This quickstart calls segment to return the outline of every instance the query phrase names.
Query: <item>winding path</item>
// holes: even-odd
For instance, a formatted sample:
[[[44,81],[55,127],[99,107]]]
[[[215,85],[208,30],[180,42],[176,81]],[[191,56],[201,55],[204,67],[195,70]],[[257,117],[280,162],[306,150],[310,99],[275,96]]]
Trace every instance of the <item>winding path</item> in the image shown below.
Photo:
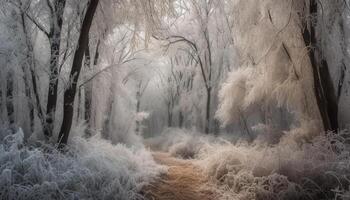
[[[212,200],[216,199],[214,192],[206,187],[206,180],[199,168],[192,164],[190,160],[184,160],[175,158],[166,153],[155,152],[153,155],[156,162],[160,164],[168,166],[169,168],[167,173],[162,175],[151,184],[143,190],[145,195],[147,199],[152,200]]]

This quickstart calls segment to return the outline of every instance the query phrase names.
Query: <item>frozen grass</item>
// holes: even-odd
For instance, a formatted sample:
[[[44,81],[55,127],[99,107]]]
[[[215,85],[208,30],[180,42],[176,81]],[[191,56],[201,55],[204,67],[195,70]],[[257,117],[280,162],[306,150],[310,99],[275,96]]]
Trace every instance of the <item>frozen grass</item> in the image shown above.
[[[350,198],[349,194],[350,160],[350,148],[348,139],[350,136],[347,132],[317,136],[308,142],[300,143],[292,137],[285,137],[277,145],[268,145],[257,140],[252,144],[248,144],[244,142],[233,144],[227,140],[189,133],[185,131],[177,131],[177,134],[168,134],[162,135],[158,141],[162,141],[163,149],[168,151],[176,156],[187,158],[182,155],[190,155],[195,158],[193,162],[197,164],[201,167],[213,186],[221,196],[222,199],[331,199],[336,198],[346,199]],[[152,140],[155,144],[157,139]]]
[[[147,184],[163,170],[153,160],[151,154],[142,148],[135,149],[129,148],[121,144],[113,145],[108,142],[95,137],[88,140],[80,138],[74,138],[70,144],[71,150],[65,154],[58,153],[54,148],[42,145],[39,147],[32,146],[23,142],[23,132],[20,130],[13,134],[13,132],[8,130],[0,130],[0,199],[4,200],[21,199],[31,199],[35,200],[52,199],[116,199],[120,200],[133,199],[143,199],[139,192],[143,186]]]

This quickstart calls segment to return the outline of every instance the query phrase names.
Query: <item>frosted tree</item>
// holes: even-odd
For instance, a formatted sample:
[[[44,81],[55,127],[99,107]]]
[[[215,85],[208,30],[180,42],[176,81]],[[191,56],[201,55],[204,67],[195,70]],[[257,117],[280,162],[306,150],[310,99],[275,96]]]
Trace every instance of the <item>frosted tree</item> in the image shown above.
[[[167,41],[164,45],[171,57],[174,51],[181,54],[187,53],[187,60],[191,60],[198,68],[196,75],[201,77],[201,84],[205,94],[204,111],[204,132],[207,133],[211,132],[212,116],[213,111],[215,108],[215,96],[218,83],[222,76],[224,71],[230,69],[230,66],[224,70],[224,58],[225,50],[227,50],[232,43],[232,38],[230,35],[230,29],[225,12],[221,12],[225,3],[223,2],[195,0],[189,2],[183,1],[178,2],[179,9],[178,16],[174,18],[174,22],[169,22],[170,26],[167,32],[162,31],[154,37],[159,40]]]
[[[328,64],[321,47],[320,38],[322,34],[316,28],[322,25],[323,3],[311,0],[287,1],[272,1],[235,1],[232,5],[232,11],[235,17],[234,22],[234,33],[235,43],[240,59],[236,61],[240,67],[232,72],[220,92],[220,106],[216,116],[225,124],[235,121],[240,113],[253,114],[261,103],[269,105],[277,104],[278,107],[285,107],[293,114],[296,121],[302,128],[295,132],[291,131],[291,135],[301,139],[308,139],[322,130],[331,131],[337,131],[338,127],[337,116],[337,102]],[[335,1],[329,4],[335,5],[341,3]]]
[[[125,24],[133,30],[131,34],[130,46],[122,51],[129,52],[134,51],[141,40],[147,45],[149,38],[149,33],[160,20],[159,16],[164,16],[171,7],[171,1],[153,1],[146,4],[142,1],[126,1],[122,4],[114,1],[105,1],[95,8],[93,12],[87,13],[95,1],[80,1],[19,1],[1,2],[4,10],[0,19],[6,22],[1,24],[7,32],[1,33],[2,41],[6,41],[10,36],[12,31],[18,37],[15,42],[4,43],[0,50],[6,52],[6,49],[15,49],[15,54],[1,54],[1,59],[7,67],[2,69],[1,74],[4,78],[5,84],[1,84],[1,108],[4,112],[1,118],[5,122],[23,127],[30,136],[32,131],[39,139],[42,130],[46,138],[52,141],[56,128],[59,129],[59,141],[63,146],[68,140],[68,136],[75,117],[82,118],[82,111],[85,110],[84,119],[90,121],[89,116],[93,111],[91,99],[93,85],[89,88],[91,96],[86,92],[76,92],[86,88],[84,82],[89,82],[104,71],[100,66],[95,68],[93,72],[87,69],[81,70],[84,64],[86,69],[90,65],[99,66],[99,56],[102,49],[101,45],[114,28]],[[140,15],[131,15],[128,9],[137,11]],[[141,32],[147,34],[140,37]],[[9,60],[20,61],[10,63]],[[90,29],[94,25],[92,34]],[[87,76],[89,80],[84,80]],[[25,120],[29,118],[33,121]],[[81,72],[85,75],[80,76]]]

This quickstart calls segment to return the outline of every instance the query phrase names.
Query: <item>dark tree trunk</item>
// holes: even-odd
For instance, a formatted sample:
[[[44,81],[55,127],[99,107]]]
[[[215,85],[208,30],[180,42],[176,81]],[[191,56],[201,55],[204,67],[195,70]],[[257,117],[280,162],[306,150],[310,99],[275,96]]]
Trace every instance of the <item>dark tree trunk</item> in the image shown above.
[[[136,106],[136,113],[139,113],[141,108],[140,109],[141,105],[141,84],[140,82],[138,90],[136,94],[136,101],[137,99]],[[136,133],[138,134],[140,131],[140,127],[141,125],[139,120],[137,120],[136,123]]]
[[[344,60],[343,60],[341,68],[340,75],[338,83],[337,94],[337,99],[338,103],[339,103],[341,96],[344,83],[345,77],[345,73],[347,69],[347,68],[345,64]]]
[[[328,116],[330,123],[330,128],[329,128],[325,130],[337,132],[339,127],[338,124],[338,102],[336,94],[330,74],[328,65],[325,59],[321,61],[320,75],[322,83],[322,87],[324,91],[324,95],[326,100],[327,105],[326,109],[327,109]]]
[[[209,134],[210,130],[210,114],[211,98],[211,88],[208,88],[207,91],[207,95],[206,110],[206,116],[205,131],[206,134]]]
[[[0,87],[0,95],[1,93],[0,100],[0,106],[1,106],[0,110],[1,118],[0,116],[0,121],[1,123],[5,123],[6,122],[1,120],[4,119],[4,121],[7,117],[7,97],[6,91],[7,87],[7,81],[4,81],[4,84],[1,84]],[[2,79],[6,79],[6,74],[1,74],[4,72],[6,72],[6,70],[2,71],[0,69],[0,78]]]
[[[88,123],[90,119],[90,113],[91,95],[91,88],[88,86],[84,86],[84,92],[85,94],[84,99],[84,109],[85,107],[84,116],[84,120]],[[87,68],[89,69],[91,64],[91,60],[90,51],[89,47],[87,47],[85,53],[85,68]]]
[[[25,68],[29,66],[27,66],[23,65],[22,68],[23,74],[24,72],[23,79],[25,87],[25,93],[27,100],[29,111],[29,120],[28,118],[30,125],[30,132],[32,133],[34,130],[34,106],[32,102],[32,95],[31,90],[28,79],[27,75],[27,71],[29,71]]]
[[[4,105],[3,91],[3,87],[0,87],[0,115],[1,113],[0,118],[0,123],[3,123],[2,119],[3,115],[4,111],[5,112],[4,108],[3,104]],[[0,77],[2,77],[1,75],[0,73]]]
[[[70,78],[71,86],[65,91],[64,96],[63,120],[61,128],[58,139],[59,147],[61,147],[67,144],[68,139],[72,124],[74,108],[74,101],[76,93],[77,88],[77,84],[81,70],[85,51],[88,47],[89,39],[89,34],[91,26],[96,10],[99,0],[91,0],[87,10],[83,21],[81,30],[78,42],[78,47],[75,52],[72,68],[70,74]]]
[[[304,23],[303,37],[306,47],[312,47],[308,49],[308,54],[312,67],[313,71],[314,85],[314,89],[317,103],[320,113],[322,121],[325,131],[332,131],[337,132],[338,128],[338,108],[337,99],[334,88],[329,71],[327,61],[322,58],[322,54],[317,47],[316,24],[314,19],[318,18],[317,17],[318,5],[316,0],[310,0],[309,14],[311,15],[311,20],[309,16],[304,18],[310,19]]]
[[[173,108],[172,104],[169,100],[168,105],[168,127],[172,127],[172,123],[173,119],[172,121],[173,114],[173,110],[172,112]]]
[[[43,110],[41,106],[41,103],[38,88],[35,72],[35,69],[31,69],[30,71],[31,75],[32,86],[33,88],[33,92],[35,99],[36,109],[38,113],[38,116],[41,121],[43,126],[44,126],[45,121],[44,120],[44,114]]]
[[[66,3],[66,0],[58,0],[53,4],[53,8],[49,1],[48,3],[51,10],[51,19],[49,40],[50,44],[50,66],[49,83],[49,87],[47,100],[46,113],[46,122],[44,125],[44,133],[47,138],[51,137],[53,132],[54,124],[54,119],[56,110],[57,102],[58,85],[59,71],[59,61],[61,38],[61,34],[63,22],[63,16]]]
[[[101,43],[100,38],[97,43],[95,54],[94,59],[94,63],[93,63],[95,67],[98,63],[99,59],[99,55],[100,43]]]
[[[184,118],[183,113],[180,109],[179,114],[178,119],[179,117],[178,121],[179,119],[179,128],[182,128],[183,126]]]
[[[6,99],[7,111],[8,119],[11,126],[14,122],[14,112],[13,95],[14,84],[13,79],[13,74],[12,72],[8,72],[7,86],[6,90]]]
[[[76,123],[79,123],[80,122],[81,114],[82,110],[80,104],[82,100],[82,96],[83,90],[81,87],[78,91],[78,95],[77,104],[78,104],[77,108]]]
[[[110,121],[112,117],[113,104],[114,102],[112,95],[110,98],[110,101],[108,102],[106,114],[104,117],[102,131],[102,137],[105,139],[109,139],[110,125]]]

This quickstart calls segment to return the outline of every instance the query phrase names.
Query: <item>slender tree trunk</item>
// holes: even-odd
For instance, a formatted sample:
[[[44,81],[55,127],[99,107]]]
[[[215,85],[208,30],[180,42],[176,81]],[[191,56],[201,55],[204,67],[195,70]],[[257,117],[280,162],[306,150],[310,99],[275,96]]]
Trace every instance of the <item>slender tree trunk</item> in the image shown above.
[[[30,91],[32,97],[31,98],[32,101],[35,102],[35,105],[31,106],[37,110],[38,115],[43,127],[45,124],[44,115],[41,104],[36,77],[35,70],[35,60],[34,49],[27,31],[27,28],[25,20],[25,14],[22,10],[21,13],[22,26],[25,37],[27,49],[27,55],[28,69],[24,69],[22,70],[26,72],[24,73],[30,74],[30,78],[32,91]],[[34,114],[34,109],[30,111],[33,123],[35,119]],[[31,128],[34,129],[34,127]]]
[[[7,111],[8,120],[11,126],[13,124],[15,120],[14,117],[14,108],[13,99],[14,81],[14,77],[12,71],[8,72],[6,95],[6,99]]]
[[[82,66],[83,57],[85,52],[88,47],[89,38],[89,34],[91,26],[96,10],[99,0],[91,0],[87,10],[83,21],[81,30],[78,42],[78,47],[75,52],[72,68],[70,74],[70,78],[71,86],[65,91],[64,96],[63,121],[59,135],[58,142],[60,147],[64,146],[68,141],[68,139],[72,124],[74,108],[74,101],[76,93],[77,88],[77,84],[81,70]]]
[[[102,133],[101,134],[103,139],[109,139],[110,127],[110,122],[112,117],[113,111],[113,106],[114,102],[113,95],[110,95],[109,100],[106,107],[106,113],[103,119],[102,129]],[[112,89],[111,90],[112,92]]]
[[[3,93],[3,89],[4,88],[0,87],[0,123],[5,123],[1,120],[4,119],[3,114],[5,112],[4,110],[4,106],[5,102],[4,104]],[[1,69],[0,72],[0,77],[2,77],[1,74]]]
[[[332,131],[336,132],[338,129],[338,108],[337,99],[334,88],[329,71],[327,61],[322,58],[322,54],[319,50],[317,43],[316,28],[316,24],[313,19],[317,19],[318,5],[317,0],[309,0],[309,13],[312,17],[305,17],[309,20],[304,23],[303,37],[306,47],[312,47],[308,49],[308,54],[312,66],[314,82],[314,87],[317,104],[319,109],[322,121],[325,131]]]
[[[173,116],[172,111],[173,107],[171,102],[169,100],[168,105],[168,127],[172,127],[172,120],[173,122],[172,118]]]
[[[183,113],[180,109],[179,114],[178,119],[179,117],[178,121],[179,119],[179,128],[182,128],[183,126],[184,118]]]
[[[343,16],[340,15],[339,17],[341,17],[341,21],[339,23],[340,30],[341,36],[342,50],[343,55],[345,55],[345,58],[342,59],[342,63],[340,67],[340,75],[339,80],[337,84],[337,97],[338,105],[343,91],[344,82],[345,78],[345,74],[347,70],[347,64],[349,60],[348,52],[348,48],[349,43],[346,37],[346,31],[345,31],[346,21]]]
[[[21,21],[20,22],[22,26],[23,36],[25,37],[26,47],[26,64],[22,65],[22,70],[24,74],[23,76],[23,80],[25,85],[25,92],[26,96],[28,99],[28,104],[30,119],[29,118],[30,124],[30,130],[31,134],[34,130],[35,120],[34,112],[34,108],[32,94],[30,83],[28,75],[30,74],[30,70],[32,67],[33,62],[33,58],[32,53],[33,55],[33,50],[32,46],[28,37],[26,24],[25,20],[25,16],[24,12],[21,9],[20,12]]]
[[[1,91],[1,110],[0,108],[1,114],[1,119],[4,120],[0,122],[5,123],[7,118],[7,96],[6,92],[7,88],[7,81],[6,77],[7,73],[5,72],[7,71],[6,69],[2,70],[4,71],[0,70],[0,79],[2,80],[0,85]]]
[[[33,105],[31,89],[27,75],[27,71],[29,71],[25,68],[29,66],[22,65],[23,76],[23,80],[25,88],[25,95],[27,99],[27,103],[29,110],[29,118],[31,119],[28,119],[30,124],[30,130],[28,130],[32,133],[34,130],[34,105]]]
[[[81,117],[83,110],[82,112],[82,107],[80,106],[82,101],[82,97],[83,95],[81,94],[85,93],[84,88],[79,88],[78,93],[77,104],[76,113],[77,111],[75,122],[78,124],[80,121]]]
[[[243,125],[243,129],[247,132],[246,133],[250,142],[253,141],[254,137],[253,139],[253,135],[252,135],[247,121],[246,118],[243,113],[240,113],[240,120],[241,128]]]
[[[66,3],[66,0],[57,0],[54,4],[54,6],[50,5],[51,13],[52,14],[51,19],[50,36],[49,40],[50,44],[50,66],[49,83],[49,87],[47,100],[46,113],[46,124],[44,124],[44,133],[47,138],[51,137],[53,133],[54,125],[54,119],[56,110],[58,93],[59,69],[59,61],[61,38],[61,34],[63,22],[63,16]],[[50,4],[50,2],[47,3]]]
[[[91,136],[90,129],[90,114],[91,110],[90,106],[91,102],[91,85],[89,84],[83,86],[84,88],[84,98],[83,102],[84,108],[84,116],[83,118],[85,122],[87,125],[85,132],[86,136],[89,137]],[[85,69],[90,69],[91,65],[90,47],[89,46],[86,48],[85,55],[85,60],[84,65]],[[80,89],[81,91],[81,88]]]
[[[206,110],[206,116],[205,131],[206,134],[209,134],[210,130],[210,114],[211,98],[211,88],[208,88],[207,91],[207,95]]]
[[[136,101],[137,99],[136,106],[136,113],[139,113],[140,112],[141,102],[141,81],[139,84],[138,90],[136,94]],[[138,134],[140,131],[140,127],[141,125],[139,120],[136,120],[136,133]]]

